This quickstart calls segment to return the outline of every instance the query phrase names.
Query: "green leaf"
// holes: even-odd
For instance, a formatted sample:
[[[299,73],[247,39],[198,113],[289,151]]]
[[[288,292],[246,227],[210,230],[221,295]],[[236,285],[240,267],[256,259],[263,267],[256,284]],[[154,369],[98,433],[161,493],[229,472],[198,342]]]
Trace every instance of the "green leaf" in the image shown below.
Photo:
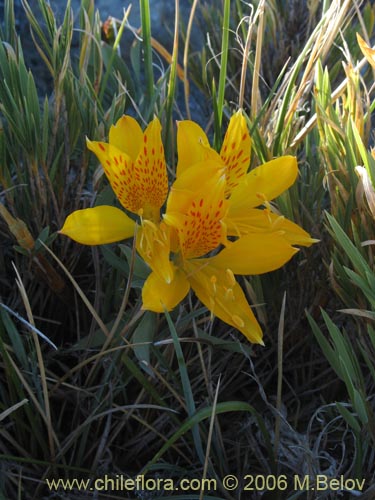
[[[364,425],[367,425],[369,421],[367,410],[367,406],[362,394],[356,389],[354,389],[354,398],[353,405],[360,419]]]
[[[136,363],[129,357],[127,353],[123,353],[121,357],[122,362],[129,371],[132,376],[137,380],[140,385],[145,391],[149,393],[156,403],[164,407],[167,406],[163,398],[158,392],[153,385],[140,369]]]
[[[341,366],[336,356],[335,350],[334,350],[329,342],[323,334],[321,330],[313,318],[307,313],[307,318],[314,334],[324,354],[332,367],[338,376],[342,379],[342,373]]]
[[[360,275],[364,275],[369,269],[368,265],[357,248],[355,246],[341,227],[333,216],[326,212],[326,216],[331,226],[334,235],[336,240],[343,249],[351,261],[354,267]]]
[[[191,429],[192,429],[205,419],[211,418],[214,411],[216,416],[217,415],[230,412],[236,412],[243,411],[248,412],[255,416],[263,436],[265,439],[266,445],[269,450],[269,456],[272,457],[272,447],[269,440],[269,434],[265,427],[263,420],[253,407],[247,403],[238,401],[230,401],[226,402],[218,403],[215,408],[211,406],[201,409],[194,414],[188,417],[184,423],[180,427],[167,441],[147,464],[145,468],[142,470],[142,474],[146,474],[150,469],[176,441]]]
[[[111,70],[108,74],[112,75],[111,81],[117,85],[115,77],[117,73],[121,76],[122,81],[125,83],[127,91],[131,97],[135,96],[135,85],[131,76],[129,69],[122,58],[118,56],[114,48],[107,44],[103,43],[102,48],[103,61],[104,61],[106,67]]]
[[[120,272],[123,276],[128,277],[129,275],[129,266],[127,262],[116,254],[109,245],[101,245],[100,248],[102,254],[105,260],[111,267],[111,268],[115,269]]]
[[[178,335],[169,313],[165,310],[165,314],[168,324],[174,345],[181,378],[182,387],[189,416],[192,416],[196,410],[192,388],[190,382],[189,376],[181,346]],[[204,463],[204,455],[202,443],[198,425],[194,425],[192,428],[193,438],[197,453],[201,463]]]
[[[139,278],[144,280],[150,275],[150,270],[146,263],[135,253],[134,259],[133,270],[133,274],[135,278]],[[129,268],[132,264],[133,255],[131,248],[123,244],[120,244],[119,247],[122,253],[126,256],[129,266]]]
[[[146,94],[145,96],[148,103],[152,102],[154,95],[154,77],[152,56],[151,33],[151,24],[150,9],[149,0],[140,0],[141,25],[142,31],[142,46],[144,54],[144,68],[146,84]]]
[[[230,341],[219,338],[209,334],[198,328],[197,329],[197,337],[205,342],[210,345],[216,348],[219,348],[226,351],[238,353],[245,353],[250,356],[253,351],[252,347],[249,345],[235,341]]]
[[[336,402],[336,406],[340,413],[351,428],[359,435],[361,431],[361,427],[355,416],[351,413],[349,411],[344,405],[338,402]]]
[[[49,226],[46,226],[40,233],[37,238],[35,242],[34,251],[37,252],[41,249],[42,245],[42,243],[46,244],[46,242],[49,236],[49,230],[50,230]]]
[[[29,370],[30,368],[27,355],[23,343],[22,338],[18,330],[7,312],[0,306],[0,317],[7,333],[15,354],[20,364],[25,370]]]
[[[149,368],[150,362],[150,351],[156,330],[156,314],[150,311],[146,311],[134,332],[132,337],[133,349],[141,368],[148,374],[153,377],[155,377],[153,370]]]

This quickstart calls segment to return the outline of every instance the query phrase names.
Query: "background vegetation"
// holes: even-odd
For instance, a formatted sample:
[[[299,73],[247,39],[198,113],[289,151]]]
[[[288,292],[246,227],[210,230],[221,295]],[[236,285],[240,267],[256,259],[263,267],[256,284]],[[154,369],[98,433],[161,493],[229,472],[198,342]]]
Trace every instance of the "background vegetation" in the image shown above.
[[[82,0],[80,11],[73,14],[68,3],[63,18],[57,18],[45,0],[38,0],[38,13],[22,0],[28,23],[27,32],[17,32],[12,0],[5,0],[0,53],[0,498],[100,498],[91,491],[49,492],[45,478],[97,477],[108,474],[132,477],[143,472],[153,478],[217,478],[217,491],[176,494],[159,492],[160,498],[199,499],[261,498],[258,493],[228,492],[220,484],[224,475],[268,474],[310,476],[312,486],[317,475],[365,479],[366,498],[373,498],[375,446],[375,273],[374,269],[375,157],[373,149],[374,68],[363,55],[356,37],[358,32],[370,47],[375,21],[375,10],[370,1],[257,0],[251,6],[240,0],[192,3],[190,20],[179,19],[176,0],[175,33],[170,48],[160,44],[151,24],[149,0],[140,0],[142,27],[138,33],[127,24],[128,10],[122,19],[101,19],[93,0]],[[265,331],[265,347],[252,346],[240,334],[209,315],[193,295],[169,316],[140,312],[140,290],[148,271],[127,244],[88,248],[56,235],[66,216],[78,208],[116,202],[96,160],[86,149],[85,137],[106,140],[110,125],[125,112],[135,115],[144,126],[155,113],[160,117],[172,181],[175,161],[175,119],[198,117],[218,148],[230,116],[241,105],[247,114],[253,142],[252,167],[284,153],[299,156],[299,181],[277,201],[278,210],[310,232],[320,243],[302,251],[283,269],[266,276],[243,278],[243,285]],[[287,490],[267,492],[262,498],[351,498],[348,491],[294,491],[291,479]],[[191,25],[204,41],[198,51],[190,47]],[[33,66],[22,46],[32,40],[34,47]],[[156,493],[137,491],[128,498],[156,498]],[[101,498],[126,498],[126,492],[108,492]],[[123,33],[131,34],[131,43],[124,43]]]

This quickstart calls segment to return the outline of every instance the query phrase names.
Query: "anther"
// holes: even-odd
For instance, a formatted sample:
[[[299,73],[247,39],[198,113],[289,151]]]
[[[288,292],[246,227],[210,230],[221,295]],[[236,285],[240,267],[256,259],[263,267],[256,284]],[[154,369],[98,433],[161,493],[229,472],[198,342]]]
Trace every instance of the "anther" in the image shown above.
[[[228,268],[227,270],[226,268],[226,274],[227,280],[229,284],[231,287],[235,286],[236,282],[235,277],[232,270]]]
[[[234,295],[233,290],[232,288],[229,288],[225,290],[225,294],[224,299],[227,301],[234,301],[235,299]]]
[[[236,325],[237,326],[241,328],[245,326],[245,324],[243,320],[237,315],[232,315],[232,317],[231,317],[233,321]]]

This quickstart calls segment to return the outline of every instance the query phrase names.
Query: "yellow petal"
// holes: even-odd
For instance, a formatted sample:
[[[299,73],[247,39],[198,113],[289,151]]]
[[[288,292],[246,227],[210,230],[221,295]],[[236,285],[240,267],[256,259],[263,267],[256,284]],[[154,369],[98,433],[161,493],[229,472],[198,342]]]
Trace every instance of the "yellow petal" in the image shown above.
[[[177,213],[173,213],[166,215],[164,220],[176,230],[179,240],[179,248],[184,258],[188,259],[202,256],[212,251],[220,245],[226,243],[226,229],[221,219],[226,208],[225,201],[222,199],[217,207],[210,205],[205,198],[201,197],[192,207],[190,211],[187,215]]]
[[[195,181],[195,191],[190,191],[184,196],[178,196],[178,190],[172,190],[173,201],[168,200],[167,211],[164,217],[164,221],[176,230],[178,235],[180,248],[183,256],[186,259],[202,256],[214,249],[226,241],[226,231],[222,221],[227,209],[227,202],[224,195],[226,183],[224,174],[215,168],[210,178],[202,183],[198,175]],[[196,165],[187,170],[175,183],[180,184],[185,177],[189,177],[196,168]]]
[[[125,153],[134,161],[137,157],[143,144],[143,133],[141,128],[137,121],[131,116],[123,115],[116,123],[110,127],[109,136],[109,143]]]
[[[135,223],[121,210],[117,208],[109,206],[99,206],[97,207],[79,210],[74,212],[68,216],[62,228],[59,232],[69,237],[79,243],[87,245],[95,245],[106,244],[122,240],[134,236]]]
[[[295,244],[305,246],[309,246],[318,241],[312,238],[308,233],[295,223],[289,220],[284,217],[274,213],[267,209],[250,209],[243,217],[227,217],[223,220],[227,228],[227,232],[229,236],[242,236],[250,233],[269,232],[273,232],[278,231],[291,245]]]
[[[161,125],[158,119],[155,117],[146,128],[143,138],[143,144],[134,166],[134,185],[142,194],[144,211],[149,207],[160,209],[166,198],[168,191],[168,178],[164,153],[164,149],[161,137]]]
[[[245,118],[243,115],[241,110],[240,110],[231,117],[223,142],[220,154],[221,157],[227,167],[226,173],[227,183],[226,195],[229,195],[239,183],[240,179],[244,177],[248,169],[250,161],[251,141]]]
[[[161,140],[161,129],[159,121],[155,118],[149,125],[143,135],[142,146],[135,162],[125,153],[112,144],[87,140],[87,147],[95,153],[102,165],[105,173],[117,197],[122,205],[130,211],[157,222],[159,218],[159,211],[165,200],[168,189],[168,181],[163,146]]]
[[[159,225],[154,224],[147,220],[143,220],[142,225],[139,229],[137,235],[137,250],[143,259],[158,276],[163,280],[168,283],[172,282],[174,275],[174,267],[170,260],[170,228],[163,223]]]
[[[186,170],[175,180],[170,189],[167,201],[167,207],[166,212],[175,212],[186,213],[190,206],[192,201],[201,193],[205,195],[215,188],[215,185],[221,182],[225,175],[224,165],[219,157],[219,162],[209,160],[195,164]]]
[[[139,200],[138,192],[134,189],[133,162],[129,156],[115,146],[109,144],[104,142],[92,141],[86,138],[87,147],[95,154],[102,165],[105,173],[110,183],[112,188],[121,204],[127,209],[136,214],[142,206],[142,200]]]
[[[206,134],[200,126],[194,122],[189,120],[185,120],[178,122],[177,135],[177,139],[178,161],[176,174],[177,178],[188,168],[197,163],[212,159],[213,160],[220,161],[220,155],[210,147]]]
[[[230,199],[231,202],[228,217],[241,216],[248,210],[264,203],[265,200],[269,201],[277,197],[294,183],[298,174],[297,159],[292,156],[283,156],[266,163],[254,169],[245,176],[238,186],[233,189]]]
[[[239,330],[250,342],[262,344],[262,331],[253,313],[241,288],[234,278],[232,273],[225,269],[219,269],[210,263],[209,259],[200,259],[187,262],[186,267],[190,284],[199,299],[212,313],[225,322]]]
[[[279,268],[285,264],[298,250],[290,245],[282,234],[274,233],[251,233],[240,238],[225,248],[218,254],[211,258],[212,264],[219,268],[225,269],[230,268],[234,274],[255,275],[272,271]]]
[[[278,214],[270,213],[271,220],[273,220],[273,228],[279,232],[290,244],[295,245],[299,245],[308,247],[312,245],[313,243],[317,243],[319,240],[312,238],[309,233],[308,233],[297,224],[282,216],[276,215]]]
[[[190,288],[189,282],[188,282],[184,273],[181,269],[175,269],[174,278],[170,284],[166,283],[159,275],[154,272],[151,273],[146,280],[142,290],[142,298],[143,302],[142,309],[149,310],[156,312],[162,312],[166,309],[169,311],[173,309],[187,294]]]

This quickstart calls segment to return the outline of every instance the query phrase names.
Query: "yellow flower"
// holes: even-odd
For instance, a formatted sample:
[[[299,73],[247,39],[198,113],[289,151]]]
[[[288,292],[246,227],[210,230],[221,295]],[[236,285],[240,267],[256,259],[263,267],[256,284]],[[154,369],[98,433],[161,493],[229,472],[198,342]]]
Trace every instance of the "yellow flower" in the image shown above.
[[[239,330],[252,342],[262,343],[262,332],[242,290],[235,278],[235,274],[256,275],[274,270],[285,264],[298,250],[293,244],[310,246],[315,240],[296,224],[266,209],[255,208],[278,196],[296,181],[298,172],[296,158],[288,156],[271,161],[247,173],[250,161],[251,141],[243,114],[239,111],[231,119],[219,154],[212,149],[204,132],[196,123],[189,121],[179,122],[177,139],[178,151],[177,179],[170,189],[164,221],[174,236],[172,245],[174,269],[174,279],[167,283],[157,272],[153,272],[146,281],[143,290],[143,308],[159,312],[173,309],[185,296],[191,287],[199,299],[216,316]],[[237,237],[236,241],[228,241],[227,236]],[[213,251],[214,255],[206,256]]]
[[[174,279],[168,283],[155,271],[150,274],[144,285],[142,295],[144,309],[160,312],[173,309],[186,295],[191,287],[204,305],[216,316],[239,330],[252,342],[262,343],[262,332],[242,290],[235,278],[234,274],[259,274],[279,268],[291,258],[298,250],[291,245],[280,231],[250,233],[242,236],[233,242],[227,240],[227,232],[225,222],[230,203],[225,194],[227,186],[225,168],[220,169],[214,161],[208,160],[188,168],[178,177],[171,188],[164,217],[165,228],[169,227],[176,235],[173,250]],[[219,250],[217,254],[210,256],[206,255],[215,250]]]
[[[187,294],[191,288],[211,312],[240,331],[252,342],[262,343],[262,331],[235,276],[237,274],[259,274],[278,269],[298,251],[292,244],[310,245],[315,241],[296,224],[272,212],[268,202],[278,196],[294,182],[298,174],[296,158],[288,156],[271,161],[247,173],[250,160],[250,138],[243,113],[237,112],[230,121],[220,154],[212,149],[203,130],[195,122],[185,121],[179,123],[177,136],[178,154],[177,176],[169,191],[159,121],[155,118],[143,133],[134,119],[124,116],[110,129],[109,143],[87,141],[88,146],[98,157],[116,195],[125,209],[141,217],[141,223],[137,235],[137,251],[152,270],[142,289],[143,308],[157,312],[173,309]],[[135,222],[120,209],[105,206],[76,211],[67,218],[61,232],[81,243],[92,245],[114,242],[132,236],[135,229]],[[160,220],[160,210],[166,200],[166,210]]]
[[[159,120],[155,117],[143,133],[135,118],[128,116],[123,116],[110,128],[109,137],[109,143],[86,140],[88,148],[96,154],[115,193],[122,206],[129,211],[153,222],[158,223],[160,219],[160,209],[164,203],[168,192],[168,180],[164,155],[164,150],[161,138],[161,128]],[[108,206],[99,206],[94,208],[79,210],[68,216],[63,227],[60,232],[83,244],[92,245],[111,243],[133,236],[135,229],[135,222],[120,209]]]
[[[283,156],[268,162],[247,172],[250,164],[251,141],[246,122],[241,109],[231,117],[225,136],[220,154],[211,148],[206,135],[199,125],[189,120],[179,122],[177,135],[178,153],[177,178],[184,172],[196,163],[210,160],[217,163],[217,168],[224,168],[226,180],[225,195],[229,202],[228,211],[223,221],[227,228],[227,236],[240,236],[254,232],[282,231],[288,243],[308,246],[317,241],[296,224],[272,212],[269,208],[269,202],[280,195],[294,183],[298,174],[297,159],[292,156]],[[266,208],[255,208],[266,204]]]

